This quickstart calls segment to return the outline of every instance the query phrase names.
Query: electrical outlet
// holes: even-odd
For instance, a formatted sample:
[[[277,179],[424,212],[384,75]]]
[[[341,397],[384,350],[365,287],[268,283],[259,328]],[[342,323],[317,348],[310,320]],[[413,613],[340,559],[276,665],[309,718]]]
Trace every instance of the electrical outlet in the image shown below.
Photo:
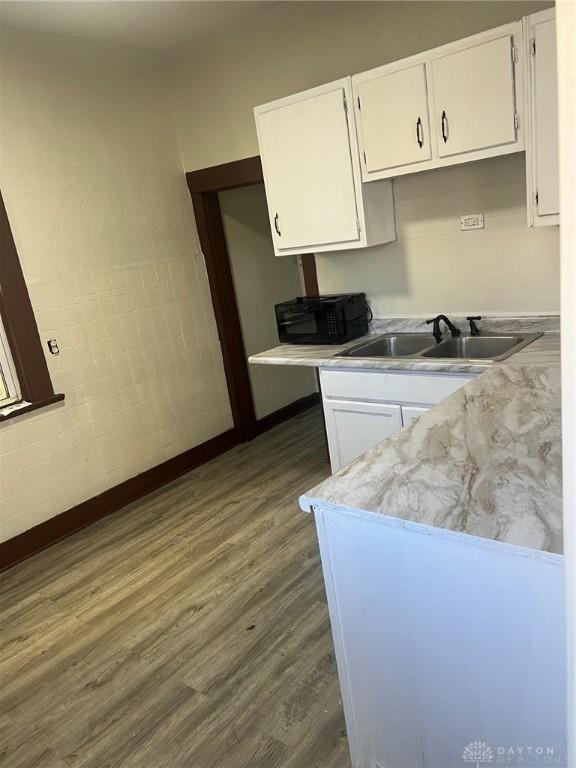
[[[479,229],[483,229],[485,225],[484,224],[484,213],[475,213],[471,214],[460,215],[460,229],[463,231]]]

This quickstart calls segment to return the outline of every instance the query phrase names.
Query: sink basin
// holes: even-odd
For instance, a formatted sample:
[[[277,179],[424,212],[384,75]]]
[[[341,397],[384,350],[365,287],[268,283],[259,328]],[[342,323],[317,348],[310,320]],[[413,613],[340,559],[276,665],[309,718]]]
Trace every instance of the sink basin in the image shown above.
[[[396,334],[385,334],[340,353],[336,356],[355,357],[363,358],[370,357],[402,357],[411,356],[431,346],[435,342],[430,334],[408,333],[398,333]]]
[[[422,352],[421,357],[426,358],[441,358],[488,360],[501,361],[538,338],[542,334],[503,335],[489,334],[476,336],[465,335],[446,339],[433,347]]]
[[[481,334],[477,336],[463,335],[454,338],[449,337],[436,344],[431,334],[419,333],[387,333],[363,342],[337,355],[337,357],[376,358],[403,358],[473,360],[501,361],[523,348],[542,335],[538,333],[528,334]]]

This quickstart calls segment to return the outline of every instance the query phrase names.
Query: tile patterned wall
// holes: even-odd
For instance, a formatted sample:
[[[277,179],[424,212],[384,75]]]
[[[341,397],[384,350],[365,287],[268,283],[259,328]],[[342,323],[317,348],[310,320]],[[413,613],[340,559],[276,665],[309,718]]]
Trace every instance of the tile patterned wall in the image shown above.
[[[3,30],[1,55],[0,151],[2,190],[55,388],[66,395],[65,403],[0,424],[0,537],[5,540],[232,427],[232,421],[203,256],[199,251],[192,210],[175,133],[163,96],[165,89],[153,54],[54,36]],[[45,342],[57,338],[61,355],[49,355]]]
[[[41,413],[5,423],[0,434],[0,497],[2,505],[1,537],[8,538],[167,459],[230,428],[232,424],[218,338],[213,318],[204,263],[201,253],[169,261],[145,262],[58,276],[29,285],[42,339],[57,338],[60,356],[47,356],[55,388],[66,394],[66,403]]]

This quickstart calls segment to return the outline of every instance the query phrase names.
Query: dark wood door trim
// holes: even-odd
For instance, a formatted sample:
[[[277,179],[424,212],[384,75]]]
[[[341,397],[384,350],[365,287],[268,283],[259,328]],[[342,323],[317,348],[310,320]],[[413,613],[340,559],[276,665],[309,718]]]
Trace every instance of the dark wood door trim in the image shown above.
[[[260,156],[255,156],[246,159],[227,163],[185,173],[190,194],[208,192],[218,192],[264,182]]]
[[[186,173],[187,184],[191,195],[201,249],[204,255],[217,327],[221,344],[223,360],[235,429],[241,442],[253,439],[261,430],[255,414],[249,374],[230,262],[218,196],[219,192],[263,182],[262,166],[259,155],[242,160]],[[307,295],[318,295],[318,288],[314,255],[307,255],[302,257],[305,286]]]
[[[306,296],[312,297],[316,297],[319,295],[319,291],[315,258],[315,254],[303,254],[301,257],[302,269],[303,273]]]
[[[241,441],[251,440],[257,433],[256,419],[240,321],[219,201],[217,192],[192,193],[192,200],[202,251],[204,255],[212,300],[221,346],[223,361],[234,424]]]

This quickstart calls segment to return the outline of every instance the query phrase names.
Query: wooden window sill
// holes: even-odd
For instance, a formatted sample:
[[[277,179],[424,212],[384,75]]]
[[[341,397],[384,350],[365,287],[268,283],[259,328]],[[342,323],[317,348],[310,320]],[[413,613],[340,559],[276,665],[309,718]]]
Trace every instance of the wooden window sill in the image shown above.
[[[0,423],[48,406],[52,405],[65,399],[64,394],[55,394],[45,399],[34,402],[25,402],[19,408],[16,403],[6,407],[5,412],[0,408]]]

